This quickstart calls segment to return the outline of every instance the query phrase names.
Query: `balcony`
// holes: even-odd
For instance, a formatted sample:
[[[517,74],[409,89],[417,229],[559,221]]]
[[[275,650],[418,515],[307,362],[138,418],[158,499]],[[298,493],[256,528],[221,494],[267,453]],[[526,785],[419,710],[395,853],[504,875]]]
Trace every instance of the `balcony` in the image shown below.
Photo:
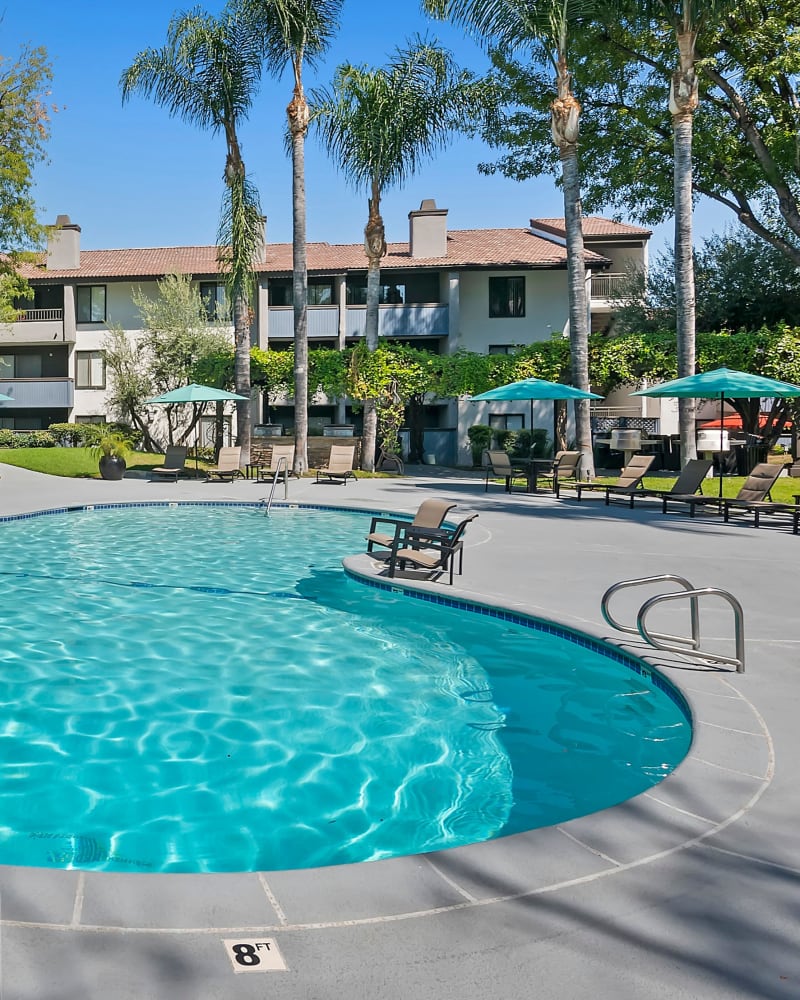
[[[309,340],[319,339],[336,340],[338,336],[339,310],[337,306],[309,306],[307,313],[307,333]],[[292,307],[270,307],[269,312],[269,320],[268,333],[269,339],[294,339],[294,315]]]
[[[449,332],[449,307],[445,305],[426,306],[418,305],[388,305],[379,307],[379,337],[401,338],[447,336]],[[366,315],[366,306],[349,306],[346,312],[346,334],[348,338],[365,336]]]
[[[43,344],[55,342],[67,342],[63,320],[63,310],[59,308],[48,308],[44,309],[28,309],[20,311],[16,321],[12,325],[12,335],[15,343],[26,344]],[[74,335],[68,339],[74,342]]]
[[[42,378],[40,379],[0,379],[0,392],[12,398],[8,402],[0,403],[0,412],[17,409],[56,408],[71,408],[74,404],[74,384],[71,378]]]
[[[627,277],[626,273],[617,273],[609,272],[605,273],[592,274],[591,279],[591,294],[592,304],[595,304],[595,300],[601,300],[605,301],[614,300],[618,300],[626,281]]]

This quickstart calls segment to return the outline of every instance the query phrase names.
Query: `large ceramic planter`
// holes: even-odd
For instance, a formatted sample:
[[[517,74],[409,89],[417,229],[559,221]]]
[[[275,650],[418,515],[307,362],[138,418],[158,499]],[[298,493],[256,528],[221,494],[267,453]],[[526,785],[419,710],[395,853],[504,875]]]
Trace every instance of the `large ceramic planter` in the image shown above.
[[[122,479],[126,469],[126,462],[121,458],[114,456],[102,456],[99,461],[99,469],[102,479],[106,480],[117,481]]]

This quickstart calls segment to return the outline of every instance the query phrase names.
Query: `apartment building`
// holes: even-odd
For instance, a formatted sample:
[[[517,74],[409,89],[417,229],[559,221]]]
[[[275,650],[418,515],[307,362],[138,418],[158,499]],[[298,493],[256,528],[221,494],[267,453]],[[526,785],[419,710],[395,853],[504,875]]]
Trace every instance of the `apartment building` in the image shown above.
[[[169,273],[191,274],[210,309],[225,296],[215,246],[95,250],[81,250],[81,228],[66,216],[59,216],[40,264],[24,268],[35,295],[20,312],[18,321],[0,331],[0,390],[13,400],[0,407],[0,427],[37,430],[57,421],[102,421],[116,416],[108,411],[103,342],[110,324],[121,326],[135,338],[142,324],[131,297],[135,289],[155,294],[155,283]],[[444,354],[461,349],[479,352],[503,352],[565,332],[568,320],[566,254],[563,218],[531,219],[529,226],[517,229],[448,230],[447,211],[425,200],[418,210],[409,212],[408,242],[390,244],[381,269],[380,335]],[[365,336],[366,262],[362,244],[308,244],[308,334],[311,347],[344,348]],[[585,218],[586,270],[592,328],[602,328],[610,321],[613,290],[629,262],[646,267],[649,230],[596,217]],[[268,243],[265,236],[263,251],[256,263],[257,283],[251,331],[252,343],[266,349],[290,348],[294,334],[291,289],[292,245]],[[462,454],[465,426],[490,416],[509,426],[524,426],[527,416],[502,406],[493,407],[443,400],[432,405],[427,416],[434,453],[440,453],[440,461],[455,461]],[[344,423],[351,417],[345,402],[310,407],[311,421]],[[254,409],[255,422],[292,422],[289,403],[265,412],[259,399]]]

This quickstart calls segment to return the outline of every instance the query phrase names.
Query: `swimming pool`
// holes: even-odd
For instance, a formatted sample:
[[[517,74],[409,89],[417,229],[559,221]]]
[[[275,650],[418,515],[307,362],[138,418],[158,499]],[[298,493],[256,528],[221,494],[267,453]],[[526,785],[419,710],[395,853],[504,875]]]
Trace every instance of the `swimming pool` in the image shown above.
[[[622,801],[658,782],[684,757],[692,737],[686,709],[679,695],[636,661],[559,630],[532,629],[520,618],[492,618],[376,590],[344,577],[340,558],[363,549],[368,514],[276,508],[268,520],[258,508],[244,506],[170,505],[80,511],[3,523],[1,576],[5,589],[0,625],[0,863],[129,871],[226,871],[307,867],[430,851],[560,822]]]

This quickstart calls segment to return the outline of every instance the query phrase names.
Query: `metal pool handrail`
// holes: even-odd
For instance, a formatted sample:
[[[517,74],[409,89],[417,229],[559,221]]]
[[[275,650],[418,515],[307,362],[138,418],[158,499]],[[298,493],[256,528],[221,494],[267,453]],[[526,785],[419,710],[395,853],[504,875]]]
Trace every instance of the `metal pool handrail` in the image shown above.
[[[745,650],[744,643],[743,610],[739,601],[727,591],[712,587],[696,588],[686,579],[674,574],[662,574],[650,577],[623,581],[613,585],[606,591],[601,600],[601,611],[606,622],[620,631],[640,635],[643,640],[655,648],[665,652],[686,653],[686,647],[690,648],[692,655],[707,661],[735,665],[737,672],[745,672]],[[699,597],[708,595],[720,597],[730,605],[734,615],[734,636],[736,655],[732,657],[700,649]],[[644,602],[639,609],[635,628],[620,624],[611,614],[608,606],[613,595],[621,589],[661,582],[674,582],[683,587],[682,591],[656,595]],[[651,632],[645,624],[645,618],[652,608],[659,604],[685,598],[690,599],[691,637]]]
[[[265,516],[269,516],[278,477],[282,470],[284,473],[283,479],[284,483],[284,499],[288,499],[288,462],[286,456],[282,456],[278,458],[270,490],[269,496],[265,502]]]

